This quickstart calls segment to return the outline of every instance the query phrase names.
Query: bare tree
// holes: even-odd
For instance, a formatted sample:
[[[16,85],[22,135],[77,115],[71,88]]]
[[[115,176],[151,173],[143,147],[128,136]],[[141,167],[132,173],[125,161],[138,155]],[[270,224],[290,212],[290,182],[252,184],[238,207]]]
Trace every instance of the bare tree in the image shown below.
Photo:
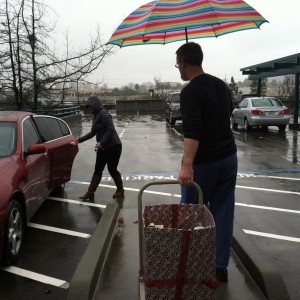
[[[108,46],[102,43],[99,28],[97,28],[95,36],[91,36],[90,41],[87,46],[76,51],[70,49],[68,34],[66,34],[66,53],[61,55],[56,54],[58,50],[50,48],[52,38],[51,34],[55,28],[56,22],[50,20],[51,16],[49,7],[35,0],[5,0],[5,5],[0,4],[0,50],[2,50],[0,57],[0,79],[2,90],[11,90],[18,110],[24,106],[24,101],[28,104],[32,103],[32,108],[37,109],[38,99],[40,95],[47,95],[56,86],[61,83],[65,89],[66,83],[73,83],[86,80],[88,75],[98,68],[104,58],[112,52],[112,46]],[[65,98],[63,93],[62,100]]]
[[[19,11],[6,0],[5,2],[1,3],[0,10],[0,16],[1,20],[0,25],[0,41],[1,45],[0,64],[1,73],[0,71],[1,90],[5,91],[10,88],[14,94],[17,108],[21,108],[22,104],[20,94],[20,89],[22,86],[18,85],[18,80],[19,74],[18,65],[20,61],[20,48],[19,43],[16,43],[15,37],[20,35],[19,25],[20,9]]]
[[[293,75],[288,75],[286,76],[285,76],[283,81],[279,84],[278,89],[278,96],[283,99],[293,98],[295,91],[295,79]]]
[[[169,91],[171,90],[171,86],[169,82],[164,83],[162,82],[161,81],[160,77],[156,77],[154,78],[155,86],[154,84],[155,95],[157,99],[166,99]]]

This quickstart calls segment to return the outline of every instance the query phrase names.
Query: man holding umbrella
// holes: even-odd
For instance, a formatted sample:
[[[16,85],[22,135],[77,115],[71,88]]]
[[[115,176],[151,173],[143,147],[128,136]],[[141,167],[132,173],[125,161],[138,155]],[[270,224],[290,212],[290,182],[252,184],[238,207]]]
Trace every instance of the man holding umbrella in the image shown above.
[[[230,251],[233,229],[233,224],[235,200],[234,196],[237,171],[237,151],[234,137],[230,125],[230,116],[233,108],[230,90],[223,81],[211,75],[205,73],[202,68],[203,54],[201,47],[196,43],[190,42],[183,45],[176,51],[177,59],[176,66],[180,72],[182,80],[190,82],[183,88],[180,95],[180,100],[184,140],[183,156],[178,179],[182,187],[181,203],[198,203],[198,197],[196,191],[188,185],[194,180],[202,189],[204,202],[209,208],[215,220],[216,232],[216,275],[220,282],[228,282],[227,268],[230,256]]]

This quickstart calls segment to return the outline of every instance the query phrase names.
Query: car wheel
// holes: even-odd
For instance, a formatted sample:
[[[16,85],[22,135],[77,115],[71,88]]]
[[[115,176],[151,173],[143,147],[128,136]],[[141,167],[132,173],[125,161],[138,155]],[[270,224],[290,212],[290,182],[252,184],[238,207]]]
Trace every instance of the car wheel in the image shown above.
[[[286,127],[286,125],[279,125],[281,126],[277,126],[279,127],[279,131],[285,131]]]
[[[17,260],[20,255],[21,250],[23,241],[24,231],[24,214],[22,209],[20,205],[17,201],[13,199],[10,203],[8,207],[8,213],[6,217],[5,226],[4,244],[3,257],[3,261],[8,264],[11,264]]]
[[[248,121],[247,118],[244,120],[244,126],[246,131],[252,130],[250,129],[253,127],[250,126]]]
[[[231,116],[231,124],[233,128],[237,128],[238,127],[238,123],[236,123],[234,118],[235,117]]]

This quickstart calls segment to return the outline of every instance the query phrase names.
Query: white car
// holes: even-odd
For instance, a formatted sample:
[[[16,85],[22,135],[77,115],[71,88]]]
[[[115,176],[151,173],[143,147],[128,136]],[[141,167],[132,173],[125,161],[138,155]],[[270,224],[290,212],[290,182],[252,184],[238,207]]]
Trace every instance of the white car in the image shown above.
[[[246,131],[250,130],[254,126],[260,126],[264,127],[271,126],[278,126],[280,131],[284,131],[289,123],[290,121],[290,113],[288,108],[282,104],[282,102],[274,97],[250,97],[242,100],[232,112],[231,121],[232,127],[235,128],[239,125],[244,125]]]

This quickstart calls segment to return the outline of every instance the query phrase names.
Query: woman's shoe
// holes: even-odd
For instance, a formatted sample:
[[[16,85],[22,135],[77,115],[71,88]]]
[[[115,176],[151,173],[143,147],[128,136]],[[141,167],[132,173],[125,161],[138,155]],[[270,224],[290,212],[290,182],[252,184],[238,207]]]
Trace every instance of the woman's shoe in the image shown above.
[[[124,198],[124,193],[123,182],[122,178],[120,174],[116,174],[118,175],[112,176],[112,177],[114,181],[117,188],[116,192],[113,194],[113,198]]]
[[[115,193],[113,194],[113,198],[124,198],[124,189],[117,189]]]
[[[94,199],[94,192],[87,192],[86,194],[78,198],[84,200],[89,200],[93,201]]]
[[[79,197],[79,199],[85,200],[89,200],[93,201],[94,199],[94,194],[97,189],[102,177],[101,175],[93,174],[93,176],[91,180],[91,182],[89,186],[88,190],[84,196]]]

